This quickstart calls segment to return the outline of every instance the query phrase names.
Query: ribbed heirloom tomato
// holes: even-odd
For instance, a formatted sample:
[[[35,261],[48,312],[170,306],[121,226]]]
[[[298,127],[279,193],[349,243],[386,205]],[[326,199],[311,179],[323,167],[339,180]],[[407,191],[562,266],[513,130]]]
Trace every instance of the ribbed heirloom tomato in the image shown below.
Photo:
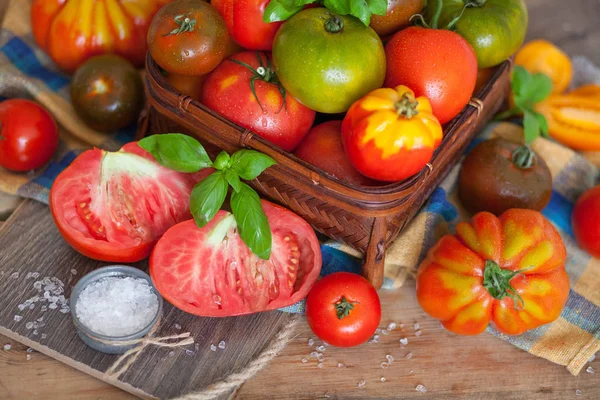
[[[97,260],[115,262],[135,262],[148,257],[157,239],[169,228],[175,224],[191,218],[189,199],[193,186],[211,171],[203,170],[195,174],[179,173],[159,165],[151,155],[134,142],[127,144],[118,152],[110,152],[97,149],[89,150],[81,154],[56,179],[50,191],[50,209],[55,222],[64,239],[76,250],[86,256]]]
[[[433,114],[428,100],[424,97],[416,97],[412,90],[404,86],[399,86],[394,89],[384,88],[373,91],[352,105],[343,121],[342,128],[342,141],[347,154],[353,166],[362,174],[373,179],[383,181],[398,181],[410,177],[422,169],[431,159],[434,151],[441,142],[443,134],[442,127]]]
[[[465,335],[475,335],[483,332],[490,323],[502,333],[516,335],[554,321],[560,314],[567,300],[569,292],[569,280],[565,270],[566,250],[560,235],[550,222],[537,211],[518,209],[510,209],[499,217],[487,212],[476,214],[469,223],[461,222],[456,227],[456,235],[446,235],[430,250],[427,257],[419,267],[417,281],[417,298],[424,311],[434,318],[441,320],[444,327],[453,332]]]
[[[34,0],[31,9],[31,25],[36,42],[45,51],[62,70],[71,73],[88,58],[100,54],[115,53],[128,59],[137,67],[143,67],[146,51],[146,34],[153,16],[168,0]]]
[[[293,304],[303,299],[317,280],[321,267],[321,254],[318,240],[311,226],[298,215],[262,199],[262,207],[267,217],[272,233],[272,250],[269,260],[264,260],[253,254],[240,237],[234,215],[221,209],[205,227],[198,228],[193,220],[185,221],[169,229],[158,242],[150,258],[150,274],[157,289],[165,299],[181,310],[200,316],[221,317],[247,314],[275,309]]]

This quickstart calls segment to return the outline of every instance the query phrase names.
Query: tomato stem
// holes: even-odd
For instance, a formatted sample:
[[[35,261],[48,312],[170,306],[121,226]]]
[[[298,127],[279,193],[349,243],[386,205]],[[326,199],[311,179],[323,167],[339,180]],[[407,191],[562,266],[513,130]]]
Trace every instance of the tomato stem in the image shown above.
[[[343,295],[340,301],[339,301],[334,304],[336,311],[338,319],[343,319],[343,318],[348,316],[353,309],[355,304],[360,304],[357,302],[351,302],[347,300]]]
[[[518,168],[523,169],[528,169],[534,166],[537,162],[537,157],[534,151],[527,145],[520,146],[513,151],[512,156],[512,161]]]
[[[408,93],[404,93],[399,101],[395,103],[395,107],[398,115],[405,117],[406,119],[410,119],[415,116],[419,114],[417,108],[419,104],[417,100],[412,95]]]
[[[443,2],[442,0],[438,0],[436,4],[436,7],[435,12],[432,18],[430,27],[433,29],[437,29],[438,27],[439,21],[441,14],[443,6]]]
[[[464,0],[465,6],[468,7],[482,7],[488,1],[486,0]]]
[[[196,19],[190,18],[190,13],[186,14],[178,15],[174,17],[174,21],[179,27],[168,33],[163,35],[164,36],[176,35],[181,33],[188,32],[192,32],[196,24]]]
[[[344,23],[343,22],[339,17],[335,15],[331,15],[331,17],[326,20],[325,25],[325,30],[329,33],[338,33],[342,31],[344,27]]]
[[[503,299],[507,296],[513,300],[514,308],[518,310],[523,309],[524,305],[524,302],[522,298],[512,286],[510,282],[514,277],[532,268],[532,267],[521,270],[515,271],[506,270],[499,267],[497,263],[491,260],[486,260],[484,268],[484,275],[483,286],[487,289],[491,296],[499,300]]]

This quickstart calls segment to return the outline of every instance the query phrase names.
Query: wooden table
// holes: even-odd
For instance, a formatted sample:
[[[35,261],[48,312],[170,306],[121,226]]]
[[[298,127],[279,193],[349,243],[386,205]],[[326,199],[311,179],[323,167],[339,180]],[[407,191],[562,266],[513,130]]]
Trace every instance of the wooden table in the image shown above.
[[[528,354],[488,334],[472,337],[458,337],[440,329],[439,323],[425,316],[416,303],[412,281],[398,291],[382,291],[383,325],[392,321],[405,324],[403,332],[396,330],[381,339],[380,343],[369,343],[353,349],[326,348],[324,366],[321,370],[314,359],[302,364],[301,358],[307,358],[310,351],[306,343],[309,337],[314,337],[304,322],[298,330],[298,335],[277,358],[239,389],[234,398],[239,399],[279,399],[352,398],[455,399],[460,398],[493,400],[526,399],[600,399],[600,359],[590,364],[598,371],[594,374],[583,372],[577,377],[573,377],[562,367]],[[130,395],[38,353],[26,353],[26,347],[0,336],[0,399],[131,399]],[[600,26],[597,21],[600,14],[600,0],[580,0],[571,4],[560,0],[527,0],[530,11],[529,38],[546,38],[557,44],[571,55],[586,55],[600,66],[600,53],[596,50],[600,39]],[[390,368],[382,369],[380,365],[387,354],[393,355],[395,360]],[[421,325],[422,335],[416,338],[412,326],[415,321]],[[414,391],[417,384],[422,384],[430,390],[425,394]],[[398,339],[407,336],[410,343],[402,350]],[[0,20],[6,3],[0,1]],[[2,346],[8,343],[13,344],[10,350],[2,350]],[[358,382],[364,379],[366,383],[363,388],[357,388]],[[414,355],[409,361],[404,358],[409,351]],[[346,368],[337,368],[338,362],[344,363]],[[582,395],[575,396],[578,388]],[[381,382],[382,375],[387,382]]]

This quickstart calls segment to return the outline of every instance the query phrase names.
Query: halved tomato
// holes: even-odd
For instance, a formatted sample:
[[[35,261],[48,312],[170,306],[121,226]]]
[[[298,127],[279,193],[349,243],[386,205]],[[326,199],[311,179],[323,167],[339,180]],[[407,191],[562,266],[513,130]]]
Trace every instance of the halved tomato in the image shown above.
[[[156,241],[168,228],[191,217],[189,202],[191,192],[195,184],[212,171],[207,169],[194,174],[179,173],[158,164],[150,154],[134,142],[125,145],[119,152],[110,152],[97,149],[89,150],[81,154],[56,179],[50,191],[50,209],[58,229],[66,241],[76,250],[86,256],[97,260],[113,262],[135,262],[148,257]]]
[[[299,216],[286,209],[262,200],[262,206],[267,217],[272,231],[272,250],[270,260],[264,261],[252,253],[239,236],[234,215],[222,210],[203,228],[198,228],[193,220],[183,222],[169,229],[158,242],[150,258],[150,274],[156,288],[165,299],[178,308],[189,313],[201,316],[220,317],[240,315],[275,309],[293,304],[305,298],[319,276],[321,267],[321,255],[319,243],[311,226]]]

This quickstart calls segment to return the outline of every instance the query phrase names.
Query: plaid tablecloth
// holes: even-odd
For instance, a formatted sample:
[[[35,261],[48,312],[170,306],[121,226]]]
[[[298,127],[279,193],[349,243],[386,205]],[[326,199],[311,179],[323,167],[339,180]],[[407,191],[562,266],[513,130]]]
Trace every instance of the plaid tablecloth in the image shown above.
[[[571,290],[567,304],[558,320],[519,336],[509,337],[502,335],[490,328],[489,332],[530,353],[564,366],[573,374],[578,374],[589,358],[600,349],[600,260],[591,257],[577,247],[572,235],[570,216],[574,202],[585,190],[595,185],[598,174],[597,169],[578,153],[547,140],[539,139],[532,146],[545,160],[552,172],[554,189],[551,201],[543,213],[558,229],[566,244],[568,256],[566,267],[571,283]],[[47,203],[49,189],[55,177],[70,164],[79,152],[92,146],[114,149],[133,139],[136,127],[132,126],[110,135],[104,135],[91,130],[78,120],[70,104],[68,91],[69,77],[57,72],[50,59],[37,48],[30,31],[28,1],[18,0],[12,2],[0,34],[0,97],[32,97],[52,112],[61,127],[61,144],[53,160],[42,170],[29,174],[13,174],[0,168],[0,190]],[[428,250],[442,235],[453,231],[456,223],[470,217],[461,206],[456,194],[456,186],[459,167],[456,166],[400,237],[390,246],[386,254],[384,290],[392,290],[403,285],[416,269]],[[333,242],[322,244],[324,275],[337,271],[360,271],[359,254],[346,246]],[[523,135],[520,126],[508,123],[489,125],[472,145],[491,136],[513,137]],[[583,59],[575,59],[576,81],[582,83],[600,80],[600,72]],[[303,302],[284,310],[291,312],[303,312]]]

